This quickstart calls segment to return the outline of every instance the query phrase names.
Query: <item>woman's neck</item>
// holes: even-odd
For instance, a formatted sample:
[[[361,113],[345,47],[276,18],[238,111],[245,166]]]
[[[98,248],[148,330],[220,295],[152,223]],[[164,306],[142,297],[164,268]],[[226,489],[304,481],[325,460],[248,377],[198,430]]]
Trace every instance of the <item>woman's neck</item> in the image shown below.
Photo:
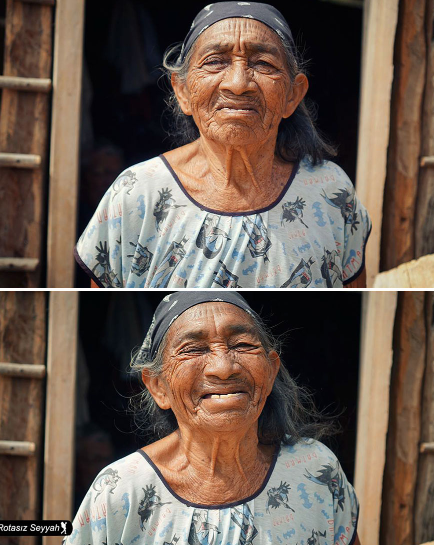
[[[254,188],[256,192],[267,193],[276,167],[275,151],[275,140],[266,142],[261,145],[241,147],[225,146],[201,137],[199,141],[200,152],[208,165],[212,180],[216,188],[226,190],[232,189],[242,191]]]
[[[277,200],[289,178],[293,165],[275,157],[275,141],[267,142],[260,146],[242,148],[225,147],[209,141],[202,137],[194,142],[166,153],[166,158],[178,176],[188,194],[200,204],[212,209],[228,212],[240,212],[267,207]]]
[[[253,429],[242,435],[232,434],[202,434],[192,431],[179,429],[168,437],[143,449],[157,466],[172,489],[185,500],[200,504],[209,505],[224,504],[240,500],[253,494],[261,487],[271,464],[275,447],[270,445],[262,445],[258,443],[257,431]]]
[[[235,477],[247,481],[247,477],[257,464],[258,458],[262,459],[262,453],[260,449],[257,434],[257,430],[252,428],[242,434],[200,434],[187,430],[179,430],[179,443],[180,451],[188,464],[195,473],[204,477],[211,478],[215,477],[232,479]]]

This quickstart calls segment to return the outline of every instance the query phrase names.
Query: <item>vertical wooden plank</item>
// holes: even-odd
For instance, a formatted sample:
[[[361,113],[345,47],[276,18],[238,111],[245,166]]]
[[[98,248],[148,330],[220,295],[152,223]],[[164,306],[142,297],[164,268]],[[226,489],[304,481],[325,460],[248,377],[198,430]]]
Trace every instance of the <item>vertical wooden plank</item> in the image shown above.
[[[73,464],[75,451],[74,440],[77,341],[78,323],[78,292],[72,291],[65,292],[57,291],[50,294],[48,332],[47,374],[47,394],[45,440],[43,517],[46,520],[72,519]],[[49,537],[43,537],[43,545],[59,543],[59,538]]]
[[[415,498],[415,545],[430,541],[434,536],[434,455],[425,453],[419,455],[417,483]],[[434,326],[433,322],[434,314],[434,297],[432,292],[426,294],[425,320],[427,336],[426,366],[423,384],[421,433],[420,442],[434,442]]]
[[[362,72],[358,152],[356,182],[358,195],[368,210],[372,220],[373,226],[367,249],[366,262],[368,286],[372,286],[372,282],[379,271],[381,231],[383,206],[383,195],[386,176],[387,150],[389,142],[390,107],[393,72],[393,52],[399,0],[371,0],[366,7],[363,46]]]
[[[418,257],[428,254],[434,254],[434,174],[434,168],[420,168],[416,215],[415,256]],[[425,35],[427,51],[427,63],[426,82],[424,96],[422,116],[422,132],[421,155],[424,156],[434,155],[434,30],[434,0],[428,0],[426,8],[425,25],[426,30]]]
[[[426,354],[425,303],[425,292],[399,292],[394,335],[394,357],[390,393],[390,411],[386,461],[383,485],[383,502],[381,518],[380,540],[382,545],[414,545],[414,511],[421,422],[421,396]]]
[[[78,187],[78,170],[82,68],[84,11],[84,0],[58,0],[56,9],[53,80],[53,101],[52,116],[50,166],[47,273],[47,287],[74,287],[74,265],[73,250],[76,240],[76,218]]]
[[[44,181],[46,160],[48,153],[48,135],[50,96],[45,93],[21,92],[8,89],[3,89],[1,99],[0,126],[0,151],[5,152],[42,155],[42,167],[35,170],[11,168],[0,168],[0,257],[25,257],[42,259],[45,249],[42,244],[44,227]],[[52,6],[31,4],[8,0],[6,11],[5,51],[3,75],[42,78],[51,78],[52,22]],[[0,287],[38,287],[40,283],[41,267],[34,273],[0,272]]]
[[[0,440],[30,441],[36,444],[36,455],[28,457],[0,455],[0,520],[36,520],[41,518],[40,499],[41,464],[43,448],[42,439],[42,427],[44,407],[44,381],[40,379],[24,379],[0,375]],[[0,361],[44,365],[46,342],[45,336],[46,310],[46,294],[42,292],[4,292],[0,293]],[[36,538],[22,537],[13,539],[14,545],[35,544]]]
[[[386,441],[389,413],[389,398],[390,376],[392,364],[392,354],[393,332],[397,299],[397,293],[392,291],[364,293],[363,297],[361,341],[361,357],[359,389],[358,420],[355,477],[355,488],[360,501],[361,509],[358,532],[362,544],[379,545],[382,484],[386,454]]]
[[[426,74],[426,39],[425,24],[426,0],[400,0],[394,59],[395,63],[391,115],[391,133],[388,153],[387,176],[384,197],[381,254],[381,270],[388,270],[415,258],[415,219],[421,149],[422,107]]]

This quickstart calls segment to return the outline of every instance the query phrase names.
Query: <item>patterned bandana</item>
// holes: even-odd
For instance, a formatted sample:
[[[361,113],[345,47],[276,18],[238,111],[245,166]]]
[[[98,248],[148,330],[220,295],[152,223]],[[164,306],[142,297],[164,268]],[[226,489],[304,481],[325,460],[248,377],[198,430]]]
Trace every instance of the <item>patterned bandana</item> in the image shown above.
[[[295,52],[295,46],[291,31],[285,19],[277,9],[267,4],[252,2],[233,2],[219,2],[214,4],[210,4],[200,11],[195,18],[189,31],[183,43],[180,56],[177,62],[178,65],[182,64],[193,44],[202,32],[218,21],[229,18],[247,18],[257,20],[265,24],[277,33],[282,40],[290,46],[293,53]]]
[[[199,292],[190,291],[184,292],[179,291],[175,293],[165,296],[158,306],[155,312],[149,329],[145,339],[136,357],[136,362],[153,361],[162,340],[165,334],[174,321],[184,312],[190,308],[199,304],[209,302],[225,302],[236,306],[244,310],[251,316],[257,316],[242,296],[236,292],[220,292],[216,295],[215,291]]]

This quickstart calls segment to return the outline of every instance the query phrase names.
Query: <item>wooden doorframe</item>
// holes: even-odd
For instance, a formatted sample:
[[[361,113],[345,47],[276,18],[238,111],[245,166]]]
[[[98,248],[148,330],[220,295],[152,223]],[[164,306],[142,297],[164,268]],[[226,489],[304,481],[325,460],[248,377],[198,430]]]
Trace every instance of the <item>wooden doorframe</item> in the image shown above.
[[[49,301],[46,405],[45,432],[44,466],[43,520],[73,520],[73,495],[75,444],[76,369],[77,365],[78,324],[79,291],[51,291]],[[42,545],[59,544],[59,538],[44,536]]]
[[[53,79],[53,92],[50,161],[49,207],[47,245],[47,288],[72,288],[74,281],[73,251],[76,235],[76,218],[78,197],[79,143],[81,112],[81,94],[85,0],[57,0],[56,9]],[[365,0],[363,31],[361,91],[356,181],[358,195],[370,213],[373,225],[366,257],[368,287],[372,287],[374,279],[379,271],[383,202],[390,131],[390,110],[393,75],[393,56],[398,14],[399,0]]]
[[[359,385],[358,417],[356,449],[355,486],[360,503],[360,512],[358,532],[362,544],[379,545],[383,484],[386,455],[386,444],[389,419],[389,405],[390,379],[393,360],[393,336],[398,296],[396,291],[376,292],[363,293],[362,313]]]
[[[76,240],[76,223],[79,181],[79,161],[81,114],[81,104],[85,0],[56,0],[54,50],[52,114],[50,156],[48,229],[47,238],[47,288],[74,288],[74,263],[73,250]]]
[[[398,16],[399,0],[365,0],[362,53],[362,67],[359,130],[359,137],[357,159],[356,184],[358,196],[368,210],[372,220],[372,230],[366,253],[367,287],[372,287],[374,279],[379,272],[384,190],[386,178],[387,159],[390,131],[390,115],[393,75],[393,61],[395,38]]]

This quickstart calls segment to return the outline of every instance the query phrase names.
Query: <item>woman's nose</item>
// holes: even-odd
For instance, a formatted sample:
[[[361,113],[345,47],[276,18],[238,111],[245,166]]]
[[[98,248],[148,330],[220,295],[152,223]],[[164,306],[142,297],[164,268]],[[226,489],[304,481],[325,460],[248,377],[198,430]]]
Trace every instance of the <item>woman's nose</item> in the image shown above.
[[[235,61],[226,69],[225,76],[220,85],[221,89],[230,91],[236,95],[240,95],[252,89],[253,82],[249,67],[242,61]]]
[[[239,366],[234,357],[228,350],[222,350],[215,353],[210,354],[204,370],[205,376],[211,377],[216,377],[221,380],[226,380],[236,375],[239,371]]]

